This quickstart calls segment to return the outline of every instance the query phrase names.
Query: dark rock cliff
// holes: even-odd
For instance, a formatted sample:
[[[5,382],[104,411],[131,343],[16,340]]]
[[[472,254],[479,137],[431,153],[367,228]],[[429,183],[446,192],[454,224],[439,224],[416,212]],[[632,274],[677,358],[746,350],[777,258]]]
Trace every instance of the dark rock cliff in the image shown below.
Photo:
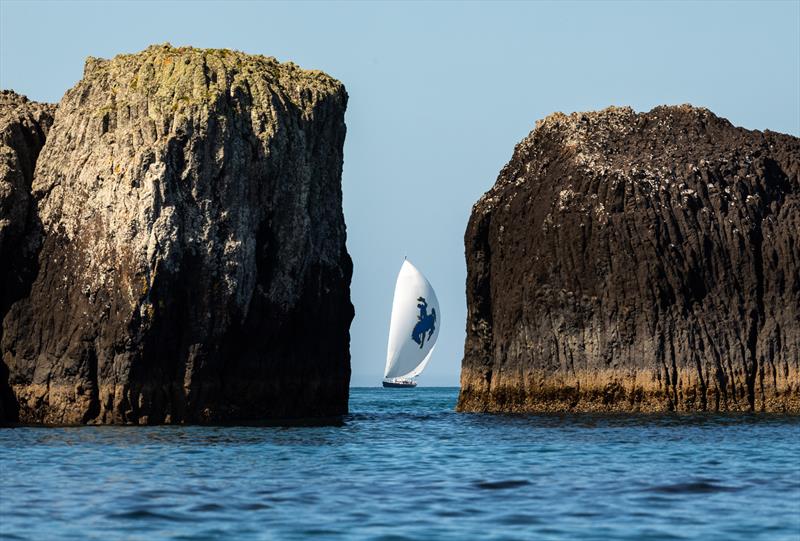
[[[39,240],[35,208],[31,195],[31,185],[36,161],[53,121],[54,105],[35,103],[12,91],[2,90],[0,94],[0,322],[12,303],[26,294],[36,269],[36,254]],[[8,384],[8,369],[0,357],[0,422],[16,418],[16,402]],[[0,340],[3,330],[0,326]]]
[[[737,128],[703,108],[661,107],[640,115],[628,108],[611,108],[600,112],[550,116],[520,143],[492,189],[475,205],[466,233],[468,320],[458,408],[463,411],[659,411],[663,410],[800,411],[800,138]]]
[[[349,326],[354,312],[348,295],[352,266],[347,250],[340,191],[347,95],[342,84],[322,73],[302,70],[292,64],[226,50],[204,50],[163,45],[109,60],[88,59],[83,79],[63,97],[35,171],[32,188],[43,233],[37,272],[28,294],[10,307],[3,322],[2,353],[22,422],[61,423],[173,423],[338,415],[347,412],[349,376]]]

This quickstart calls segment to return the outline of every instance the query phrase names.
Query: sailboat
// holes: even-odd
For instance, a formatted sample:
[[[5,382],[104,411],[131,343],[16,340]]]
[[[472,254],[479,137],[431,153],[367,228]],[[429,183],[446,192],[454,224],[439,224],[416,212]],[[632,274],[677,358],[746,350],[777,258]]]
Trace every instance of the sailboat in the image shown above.
[[[406,388],[415,388],[417,384],[414,379],[421,374],[431,357],[439,332],[441,318],[438,300],[430,283],[425,277],[407,258],[402,265],[396,281],[389,332],[386,364],[383,382],[383,387]]]

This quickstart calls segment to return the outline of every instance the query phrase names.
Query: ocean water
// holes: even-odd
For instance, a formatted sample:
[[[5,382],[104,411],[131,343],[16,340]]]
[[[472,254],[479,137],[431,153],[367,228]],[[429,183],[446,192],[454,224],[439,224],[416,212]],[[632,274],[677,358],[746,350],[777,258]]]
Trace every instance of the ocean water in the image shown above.
[[[644,415],[636,416],[455,414],[456,388],[352,389],[350,414],[335,426],[254,427],[101,427],[0,429],[0,538],[5,539],[331,539],[599,539],[651,539],[800,540],[800,418],[769,415]]]

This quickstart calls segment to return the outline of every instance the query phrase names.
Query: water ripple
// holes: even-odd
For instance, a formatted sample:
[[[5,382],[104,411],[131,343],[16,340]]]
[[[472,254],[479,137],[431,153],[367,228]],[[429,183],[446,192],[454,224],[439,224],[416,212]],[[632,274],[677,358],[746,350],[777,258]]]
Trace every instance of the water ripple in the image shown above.
[[[795,501],[800,500],[800,418],[776,415],[530,415],[454,414],[457,389],[417,389],[411,392],[376,389],[352,389],[350,414],[333,421],[244,426],[0,428],[0,539],[243,539],[444,539],[700,539],[796,539],[800,521]]]

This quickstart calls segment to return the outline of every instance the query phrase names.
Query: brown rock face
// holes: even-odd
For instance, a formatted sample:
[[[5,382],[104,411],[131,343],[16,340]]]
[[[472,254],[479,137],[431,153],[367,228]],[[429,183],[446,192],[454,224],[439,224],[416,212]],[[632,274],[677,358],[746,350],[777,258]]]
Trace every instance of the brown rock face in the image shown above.
[[[339,415],[347,411],[349,375],[349,326],[354,312],[348,296],[352,267],[345,245],[346,233],[341,204],[341,175],[347,95],[343,86],[327,75],[232,51],[177,48],[165,45],[110,60],[88,59],[83,79],[60,101],[55,122],[37,163],[32,187],[43,232],[38,271],[28,294],[12,305],[3,322],[2,351],[22,423],[174,423]]]
[[[36,268],[36,255],[39,239],[35,209],[30,193],[35,164],[53,120],[55,106],[31,102],[27,98],[12,91],[2,90],[0,94],[0,322],[12,303],[27,293]],[[8,384],[8,369],[0,358],[0,422],[16,418],[16,402]],[[0,327],[0,340],[3,331]]]
[[[464,411],[694,411],[699,410],[800,412],[800,139],[786,135],[740,129],[704,109],[662,106],[640,115],[628,108],[613,108],[595,113],[549,116],[520,145],[492,188],[475,206],[466,232],[468,319],[458,410]]]

